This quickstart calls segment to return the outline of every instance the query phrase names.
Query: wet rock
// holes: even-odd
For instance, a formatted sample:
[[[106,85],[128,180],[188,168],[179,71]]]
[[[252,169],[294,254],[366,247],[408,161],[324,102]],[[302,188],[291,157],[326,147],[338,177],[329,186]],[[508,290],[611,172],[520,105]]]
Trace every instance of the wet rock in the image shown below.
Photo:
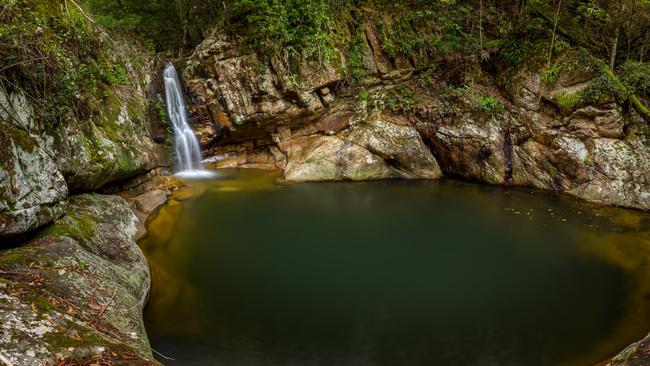
[[[167,139],[167,136],[165,135],[158,135],[154,137],[153,141],[158,144],[162,144],[166,143]]]
[[[153,171],[141,177],[137,177],[121,185],[120,190],[117,194],[128,201],[132,210],[138,219],[137,226],[137,230],[133,240],[138,241],[147,235],[147,223],[149,218],[161,207],[166,203],[173,192],[185,186],[183,182],[172,176],[162,176],[160,171]]]
[[[254,53],[250,53],[236,41],[215,30],[203,43],[198,46],[190,59],[185,73],[187,83],[197,96],[198,104],[193,109],[207,108],[210,112],[212,120],[228,132],[225,136],[258,135],[263,132],[271,133],[275,127],[274,123],[302,118],[310,118],[323,112],[324,106],[333,103],[333,96],[329,93],[322,93],[328,86],[339,81],[341,77],[334,66],[327,63],[320,64],[303,61],[294,62],[295,70],[290,71],[288,58],[277,56],[268,61],[263,61]],[[211,141],[201,141],[207,145]]]
[[[42,137],[23,129],[33,127],[33,110],[21,92],[6,95],[4,90],[0,90],[0,102],[8,103],[0,108],[3,112],[0,116],[0,236],[23,233],[32,230],[63,215],[65,200],[68,192],[68,188],[60,169],[46,147]],[[11,104],[12,99],[15,103]]]

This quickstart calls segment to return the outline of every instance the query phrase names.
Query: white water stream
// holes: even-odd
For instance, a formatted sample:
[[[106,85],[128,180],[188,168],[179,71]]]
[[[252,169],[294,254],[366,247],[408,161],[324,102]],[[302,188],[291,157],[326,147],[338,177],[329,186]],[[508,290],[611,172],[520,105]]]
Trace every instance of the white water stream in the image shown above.
[[[215,174],[203,169],[201,158],[201,153],[198,141],[191,128],[188,122],[188,116],[186,106],[184,101],[180,82],[177,72],[173,64],[169,63],[166,67],[163,74],[164,78],[167,112],[172,125],[175,141],[175,146],[178,162],[176,175],[188,178],[195,178],[210,177]]]

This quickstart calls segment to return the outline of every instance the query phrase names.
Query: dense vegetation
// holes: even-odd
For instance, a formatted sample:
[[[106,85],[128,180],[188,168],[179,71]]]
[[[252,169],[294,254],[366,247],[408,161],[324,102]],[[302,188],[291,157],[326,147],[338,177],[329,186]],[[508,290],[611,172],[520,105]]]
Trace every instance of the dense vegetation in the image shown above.
[[[554,33],[558,40],[568,41],[587,48],[604,59],[613,58],[618,64],[627,60],[646,61],[650,50],[650,2],[646,0],[463,0],[405,0],[397,1],[375,0],[323,0],[315,1],[291,0],[86,0],[103,25],[133,32],[149,40],[160,49],[191,46],[200,40],[202,32],[214,26],[225,26],[246,36],[251,46],[269,52],[276,52],[282,48],[300,51],[335,44],[342,26],[351,26],[350,20],[364,20],[368,14],[364,10],[373,9],[377,19],[373,19],[387,36],[383,45],[389,53],[405,53],[435,45],[442,50],[456,49],[469,46],[478,51],[489,51],[509,40],[523,36],[536,36],[534,32]],[[380,19],[382,14],[389,14],[392,19]]]
[[[286,51],[290,55],[323,60],[332,59],[338,50],[346,54],[348,76],[352,83],[365,77],[358,40],[363,36],[361,23],[370,23],[379,31],[382,50],[391,57],[406,56],[422,67],[442,60],[449,80],[460,79],[455,84],[462,85],[471,68],[515,67],[535,53],[539,62],[549,64],[542,76],[547,82],[553,82],[564,68],[586,66],[582,64],[551,65],[551,59],[572,48],[594,56],[616,73],[630,90],[638,94],[646,105],[650,83],[647,71],[650,58],[650,0],[406,0],[323,0],[317,1],[287,0],[88,0],[88,5],[105,26],[136,34],[158,51],[190,51],[208,29],[218,27],[243,38],[251,48],[266,57]]]
[[[354,84],[361,83],[367,74],[362,61],[363,23],[375,27],[384,53],[390,57],[406,57],[420,69],[436,67],[452,88],[462,87],[481,70],[488,73],[498,68],[515,69],[525,60],[533,59],[547,66],[541,74],[544,82],[553,83],[560,73],[572,68],[598,68],[614,74],[603,77],[601,84],[584,95],[561,96],[560,104],[570,105],[585,99],[596,99],[604,93],[619,93],[622,100],[627,99],[626,90],[634,94],[629,100],[646,119],[650,118],[647,108],[650,97],[650,0],[369,0],[72,0],[8,0],[0,7],[0,67],[3,87],[22,84],[28,95],[46,107],[44,117],[56,120],[69,112],[84,113],[80,95],[86,93],[101,97],[103,85],[120,84],[127,78],[124,60],[118,60],[111,48],[111,37],[134,39],[151,51],[184,55],[190,52],[210,28],[218,27],[237,37],[242,37],[247,45],[265,58],[285,52],[288,56],[340,63],[336,58],[339,53],[345,54],[347,82]],[[497,102],[484,96],[479,107],[489,113],[500,108]],[[550,63],[555,57],[566,52],[574,54],[562,62]],[[408,101],[404,105],[408,107],[410,98],[402,96],[393,99]],[[626,88],[619,88],[619,78]]]
[[[72,0],[63,1],[35,0],[9,0],[0,5],[0,87],[8,91],[21,90],[35,106],[37,119],[46,126],[58,123],[72,117],[87,118],[97,111],[96,104],[109,96],[111,88],[130,83],[129,65],[142,66],[144,56],[131,47],[117,46],[114,37],[119,35],[109,35],[98,26],[82,5]]]

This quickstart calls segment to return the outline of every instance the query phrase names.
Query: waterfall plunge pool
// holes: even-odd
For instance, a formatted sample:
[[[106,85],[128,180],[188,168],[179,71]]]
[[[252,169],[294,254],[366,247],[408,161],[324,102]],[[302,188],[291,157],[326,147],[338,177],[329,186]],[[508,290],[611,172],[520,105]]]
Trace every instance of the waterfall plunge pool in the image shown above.
[[[642,212],[598,207],[569,197],[527,189],[478,185],[448,180],[342,183],[277,184],[273,174],[254,171],[221,171],[219,180],[189,182],[190,188],[178,192],[149,224],[150,235],[140,243],[151,264],[153,285],[144,318],[153,348],[176,361],[159,358],[167,365],[277,366],[282,365],[347,366],[382,365],[594,365],[642,337],[650,328],[650,270],[646,264],[650,250],[650,217]]]

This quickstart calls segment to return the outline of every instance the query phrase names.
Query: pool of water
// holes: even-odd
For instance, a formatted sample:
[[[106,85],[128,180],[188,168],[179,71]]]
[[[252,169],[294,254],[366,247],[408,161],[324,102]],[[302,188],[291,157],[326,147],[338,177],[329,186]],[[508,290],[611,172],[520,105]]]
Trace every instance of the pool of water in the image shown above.
[[[646,263],[650,249],[649,216],[635,211],[597,207],[571,198],[527,189],[498,187],[450,181],[386,181],[359,183],[277,184],[276,177],[265,172],[223,170],[215,180],[189,183],[191,188],[179,192],[149,225],[150,235],[140,243],[152,267],[153,285],[144,318],[154,350],[172,359],[158,358],[167,365],[226,365],[231,366],[324,365],[592,365],[607,358],[650,330],[650,277]]]

